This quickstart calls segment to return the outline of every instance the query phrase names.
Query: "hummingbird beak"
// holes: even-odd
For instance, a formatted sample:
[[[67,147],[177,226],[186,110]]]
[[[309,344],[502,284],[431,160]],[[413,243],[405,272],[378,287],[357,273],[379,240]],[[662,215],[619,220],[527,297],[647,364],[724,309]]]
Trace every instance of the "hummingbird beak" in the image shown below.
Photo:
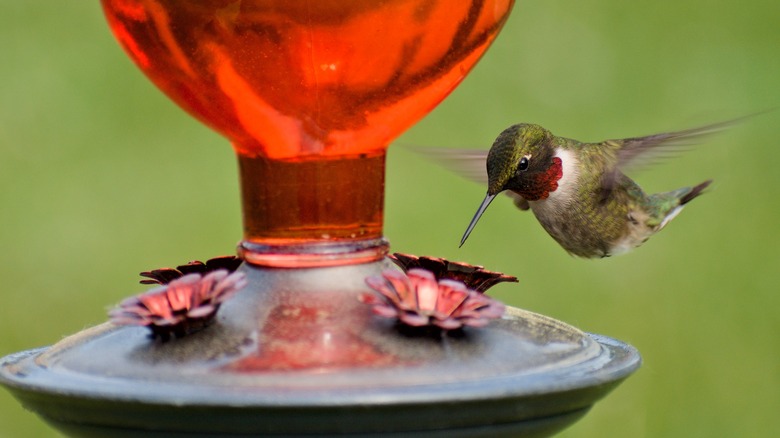
[[[497,195],[493,195],[487,194],[478,209],[471,221],[462,238],[459,247],[463,245],[473,229],[481,216],[496,196]]]

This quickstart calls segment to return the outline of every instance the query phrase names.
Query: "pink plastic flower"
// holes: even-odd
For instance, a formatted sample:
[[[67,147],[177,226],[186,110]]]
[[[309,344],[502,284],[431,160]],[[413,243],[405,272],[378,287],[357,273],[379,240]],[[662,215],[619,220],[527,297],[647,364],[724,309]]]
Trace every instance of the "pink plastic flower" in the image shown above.
[[[116,325],[136,325],[149,327],[155,336],[167,341],[172,335],[181,337],[202,329],[211,323],[221,304],[246,285],[245,274],[236,272],[231,274],[226,270],[217,270],[204,275],[198,273],[188,274],[172,281],[168,284],[127,299],[120,303],[119,307],[109,312],[110,320]]]
[[[446,259],[433,257],[423,256],[420,257],[408,254],[398,253],[387,256],[397,265],[406,272],[412,269],[419,268],[431,271],[437,279],[450,279],[463,282],[467,287],[478,292],[484,292],[493,286],[501,282],[519,282],[516,277],[497,272],[486,270],[483,266],[477,265],[473,265],[462,262],[453,262]]]
[[[382,295],[370,294],[363,294],[359,297],[363,302],[372,305],[372,309],[375,314],[389,318],[396,318],[403,324],[415,327],[434,326],[444,330],[452,330],[467,326],[481,327],[487,325],[490,319],[500,318],[503,314],[505,307],[502,303],[467,287],[461,282],[447,279],[437,280],[431,271],[420,269],[410,269],[406,275],[395,270],[385,270],[381,276],[367,277],[366,284]]]

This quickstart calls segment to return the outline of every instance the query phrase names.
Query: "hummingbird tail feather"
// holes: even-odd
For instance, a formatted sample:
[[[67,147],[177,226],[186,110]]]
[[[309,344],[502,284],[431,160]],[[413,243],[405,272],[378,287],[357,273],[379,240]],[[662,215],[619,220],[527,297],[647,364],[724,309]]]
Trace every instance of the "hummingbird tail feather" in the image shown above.
[[[714,181],[712,180],[707,180],[694,187],[686,194],[680,198],[680,205],[684,205],[700,195],[703,191],[705,189]]]

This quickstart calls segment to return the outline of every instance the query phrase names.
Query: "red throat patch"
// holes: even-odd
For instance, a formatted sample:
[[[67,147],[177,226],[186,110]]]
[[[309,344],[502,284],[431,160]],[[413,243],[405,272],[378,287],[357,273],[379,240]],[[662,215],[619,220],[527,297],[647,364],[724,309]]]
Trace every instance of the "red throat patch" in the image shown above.
[[[546,171],[535,176],[535,180],[529,189],[520,194],[528,201],[535,201],[548,198],[549,194],[558,188],[558,181],[563,177],[562,166],[562,160],[558,157],[553,157],[551,166]]]

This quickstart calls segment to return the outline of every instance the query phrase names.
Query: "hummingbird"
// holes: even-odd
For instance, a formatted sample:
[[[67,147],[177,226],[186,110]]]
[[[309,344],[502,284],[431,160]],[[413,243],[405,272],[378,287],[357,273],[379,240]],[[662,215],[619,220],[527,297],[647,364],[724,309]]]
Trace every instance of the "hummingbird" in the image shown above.
[[[468,226],[460,242],[461,247],[491,202],[502,192],[511,196],[519,210],[531,210],[546,232],[571,255],[586,258],[600,258],[624,254],[641,245],[663,228],[692,200],[699,196],[713,181],[707,180],[697,185],[649,195],[623,171],[691,143],[703,136],[722,129],[732,122],[723,122],[697,128],[646,136],[589,143],[558,136],[539,125],[524,123],[512,125],[499,134],[489,151],[441,151],[433,153],[472,179],[485,181],[484,171],[475,171],[475,164],[486,165],[487,193]]]

